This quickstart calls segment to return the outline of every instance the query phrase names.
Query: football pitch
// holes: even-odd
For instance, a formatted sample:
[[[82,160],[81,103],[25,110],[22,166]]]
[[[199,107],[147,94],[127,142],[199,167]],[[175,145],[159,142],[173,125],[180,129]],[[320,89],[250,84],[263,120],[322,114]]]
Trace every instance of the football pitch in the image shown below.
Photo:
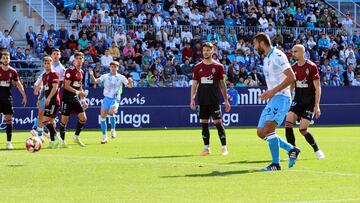
[[[48,139],[39,153],[29,153],[25,151],[24,142],[30,132],[14,132],[13,139],[14,150],[10,151],[4,150],[6,136],[3,132],[1,136],[0,163],[0,202],[192,202],[339,202],[360,202],[360,127],[318,127],[310,129],[327,158],[319,162],[312,149],[296,129],[297,144],[302,150],[300,158],[293,169],[287,169],[287,161],[280,162],[284,171],[272,172],[257,172],[261,168],[266,166],[271,162],[267,143],[256,137],[256,128],[227,129],[229,156],[222,156],[217,131],[211,129],[211,155],[207,157],[198,156],[203,148],[200,129],[182,130],[117,130],[118,137],[104,145],[100,144],[100,131],[83,131],[82,138],[87,145],[84,149],[72,142],[72,132],[67,132],[67,141],[71,148],[61,149],[47,149]],[[284,138],[284,129],[278,129],[277,133]],[[284,160],[287,156],[283,151],[280,157]]]

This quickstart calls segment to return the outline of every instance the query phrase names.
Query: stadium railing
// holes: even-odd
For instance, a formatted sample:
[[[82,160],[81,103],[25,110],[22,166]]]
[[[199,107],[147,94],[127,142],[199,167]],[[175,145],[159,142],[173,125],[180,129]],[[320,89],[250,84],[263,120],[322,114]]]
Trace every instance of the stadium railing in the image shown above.
[[[256,33],[258,31],[266,31],[258,26],[230,26],[232,27],[226,26],[189,26],[180,25],[176,26],[163,26],[169,29],[173,29],[175,33],[183,31],[185,27],[190,27],[190,31],[194,32],[196,27],[200,28],[200,34],[206,35],[211,33],[211,29],[214,28],[217,32],[221,29],[224,29],[224,33],[227,34],[231,28],[235,29],[235,32],[238,33],[243,29],[246,33],[251,30]],[[94,26],[94,32],[100,32],[100,27],[104,27],[104,30],[109,37],[114,37],[118,27],[121,26],[125,32],[131,30],[136,32],[138,27],[143,27],[143,31],[146,32],[148,29],[148,25],[135,25],[111,24],[105,25],[103,24],[88,24],[87,26]],[[282,33],[286,30],[290,30],[290,33],[298,35],[302,31],[306,32],[310,29],[314,35],[323,32],[327,34],[331,34],[335,35],[343,29],[335,28],[318,28],[296,27],[275,27],[274,29]],[[65,28],[70,32],[72,26],[77,24],[75,23],[69,23],[65,24]],[[77,25],[78,29],[76,30],[80,31],[83,25],[80,23]],[[353,30],[360,30],[359,28],[352,28],[350,32]],[[154,27],[157,32],[159,29],[159,27]],[[57,25],[59,29],[60,25]]]
[[[11,60],[10,62],[11,66],[15,68],[17,71],[19,75],[20,80],[24,87],[33,87],[33,85],[35,82],[38,76],[39,76],[43,69],[42,62],[42,60],[29,60],[31,61],[25,60]]]

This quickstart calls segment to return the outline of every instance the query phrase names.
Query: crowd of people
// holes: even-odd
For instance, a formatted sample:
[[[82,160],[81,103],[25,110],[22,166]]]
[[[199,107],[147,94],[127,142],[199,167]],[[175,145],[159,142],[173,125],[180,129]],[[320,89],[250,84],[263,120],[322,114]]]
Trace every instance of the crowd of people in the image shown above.
[[[59,48],[62,53],[62,60],[65,65],[72,62],[74,54],[82,51],[85,55],[84,69],[85,73],[85,86],[95,86],[86,72],[89,66],[93,67],[96,76],[108,71],[109,63],[113,60],[120,62],[120,72],[126,76],[134,78],[136,87],[186,87],[191,85],[192,73],[192,67],[202,59],[201,46],[204,42],[212,42],[215,46],[215,53],[213,58],[223,64],[226,71],[228,84],[233,82],[235,87],[252,86],[264,86],[265,82],[262,72],[262,57],[257,54],[252,45],[252,38],[260,31],[267,33],[271,38],[273,45],[284,51],[287,55],[290,62],[294,62],[291,56],[291,47],[296,44],[303,44],[306,48],[306,57],[316,63],[321,73],[321,85],[326,86],[360,85],[360,55],[359,51],[360,35],[348,11],[345,16],[339,16],[336,11],[326,4],[315,0],[299,0],[295,1],[277,0],[209,0],[199,1],[167,0],[163,2],[123,0],[51,0],[69,20],[69,24],[53,25],[41,25],[39,31],[35,32],[33,27],[29,27],[26,37],[29,47],[24,50],[20,47],[15,49],[14,41],[3,38],[2,44],[11,50],[13,59],[28,60],[29,57],[40,59],[51,52],[52,48]],[[25,67],[25,63],[15,63],[15,67]]]

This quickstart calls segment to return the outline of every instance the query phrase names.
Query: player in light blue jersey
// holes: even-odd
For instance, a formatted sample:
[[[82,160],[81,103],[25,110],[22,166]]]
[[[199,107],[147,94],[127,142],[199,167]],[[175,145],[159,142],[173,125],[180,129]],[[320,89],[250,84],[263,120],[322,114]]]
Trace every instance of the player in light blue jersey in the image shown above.
[[[119,63],[115,61],[110,63],[110,72],[106,74],[102,75],[98,78],[95,78],[93,71],[90,67],[89,74],[94,82],[95,84],[100,83],[104,83],[104,88],[103,92],[104,96],[103,102],[101,108],[101,127],[103,138],[100,144],[104,144],[108,142],[107,133],[107,129],[106,118],[108,114],[110,116],[111,130],[111,134],[112,138],[116,138],[115,123],[115,119],[114,114],[117,113],[120,101],[122,90],[123,85],[131,88],[133,85],[131,77],[128,79],[124,76],[118,73]]]
[[[259,33],[254,37],[253,42],[254,48],[260,55],[265,54],[263,70],[267,84],[268,90],[259,96],[260,99],[265,100],[269,100],[260,117],[257,129],[257,135],[268,142],[272,158],[272,163],[268,166],[262,169],[262,171],[268,171],[281,170],[280,163],[280,157],[279,148],[285,149],[289,155],[289,168],[293,167],[300,152],[300,149],[291,145],[278,136],[275,131],[283,122],[290,107],[291,99],[290,86],[295,80],[295,75],[285,54],[280,50],[271,46],[271,42],[269,36],[264,33]]]

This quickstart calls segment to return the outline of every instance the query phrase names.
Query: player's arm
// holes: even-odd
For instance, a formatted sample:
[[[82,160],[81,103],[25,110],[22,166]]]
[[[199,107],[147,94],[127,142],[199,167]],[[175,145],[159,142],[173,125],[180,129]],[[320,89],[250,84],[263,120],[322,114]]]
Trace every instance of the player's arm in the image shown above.
[[[199,84],[198,80],[194,80],[193,78],[193,81],[191,89],[190,105],[191,109],[194,110],[196,109],[195,100],[196,95]]]
[[[314,113],[316,118],[319,118],[321,114],[320,107],[321,90],[320,81],[319,79],[313,81],[315,89],[315,100]]]
[[[52,88],[50,93],[46,99],[45,102],[45,106],[48,106],[52,97],[56,94],[57,90],[59,87],[59,83],[57,82],[53,82],[52,84]]]
[[[40,88],[41,90],[42,84],[42,73],[37,79],[35,83],[34,84],[34,95],[38,95],[39,93]]]
[[[96,84],[97,84],[101,81],[100,78],[95,78],[94,73],[92,68],[89,68],[88,70],[88,74],[89,74],[91,78],[95,85]]]
[[[15,84],[21,94],[23,98],[22,103],[25,108],[27,101],[27,97],[25,92],[24,89],[23,85],[21,84],[19,80],[18,80],[14,82],[16,83]]]
[[[225,83],[226,79],[226,75],[224,75],[224,79],[222,80],[220,80],[220,87],[222,95],[224,99],[225,105],[225,111],[228,112],[230,111],[230,106],[227,93],[226,82]]]

